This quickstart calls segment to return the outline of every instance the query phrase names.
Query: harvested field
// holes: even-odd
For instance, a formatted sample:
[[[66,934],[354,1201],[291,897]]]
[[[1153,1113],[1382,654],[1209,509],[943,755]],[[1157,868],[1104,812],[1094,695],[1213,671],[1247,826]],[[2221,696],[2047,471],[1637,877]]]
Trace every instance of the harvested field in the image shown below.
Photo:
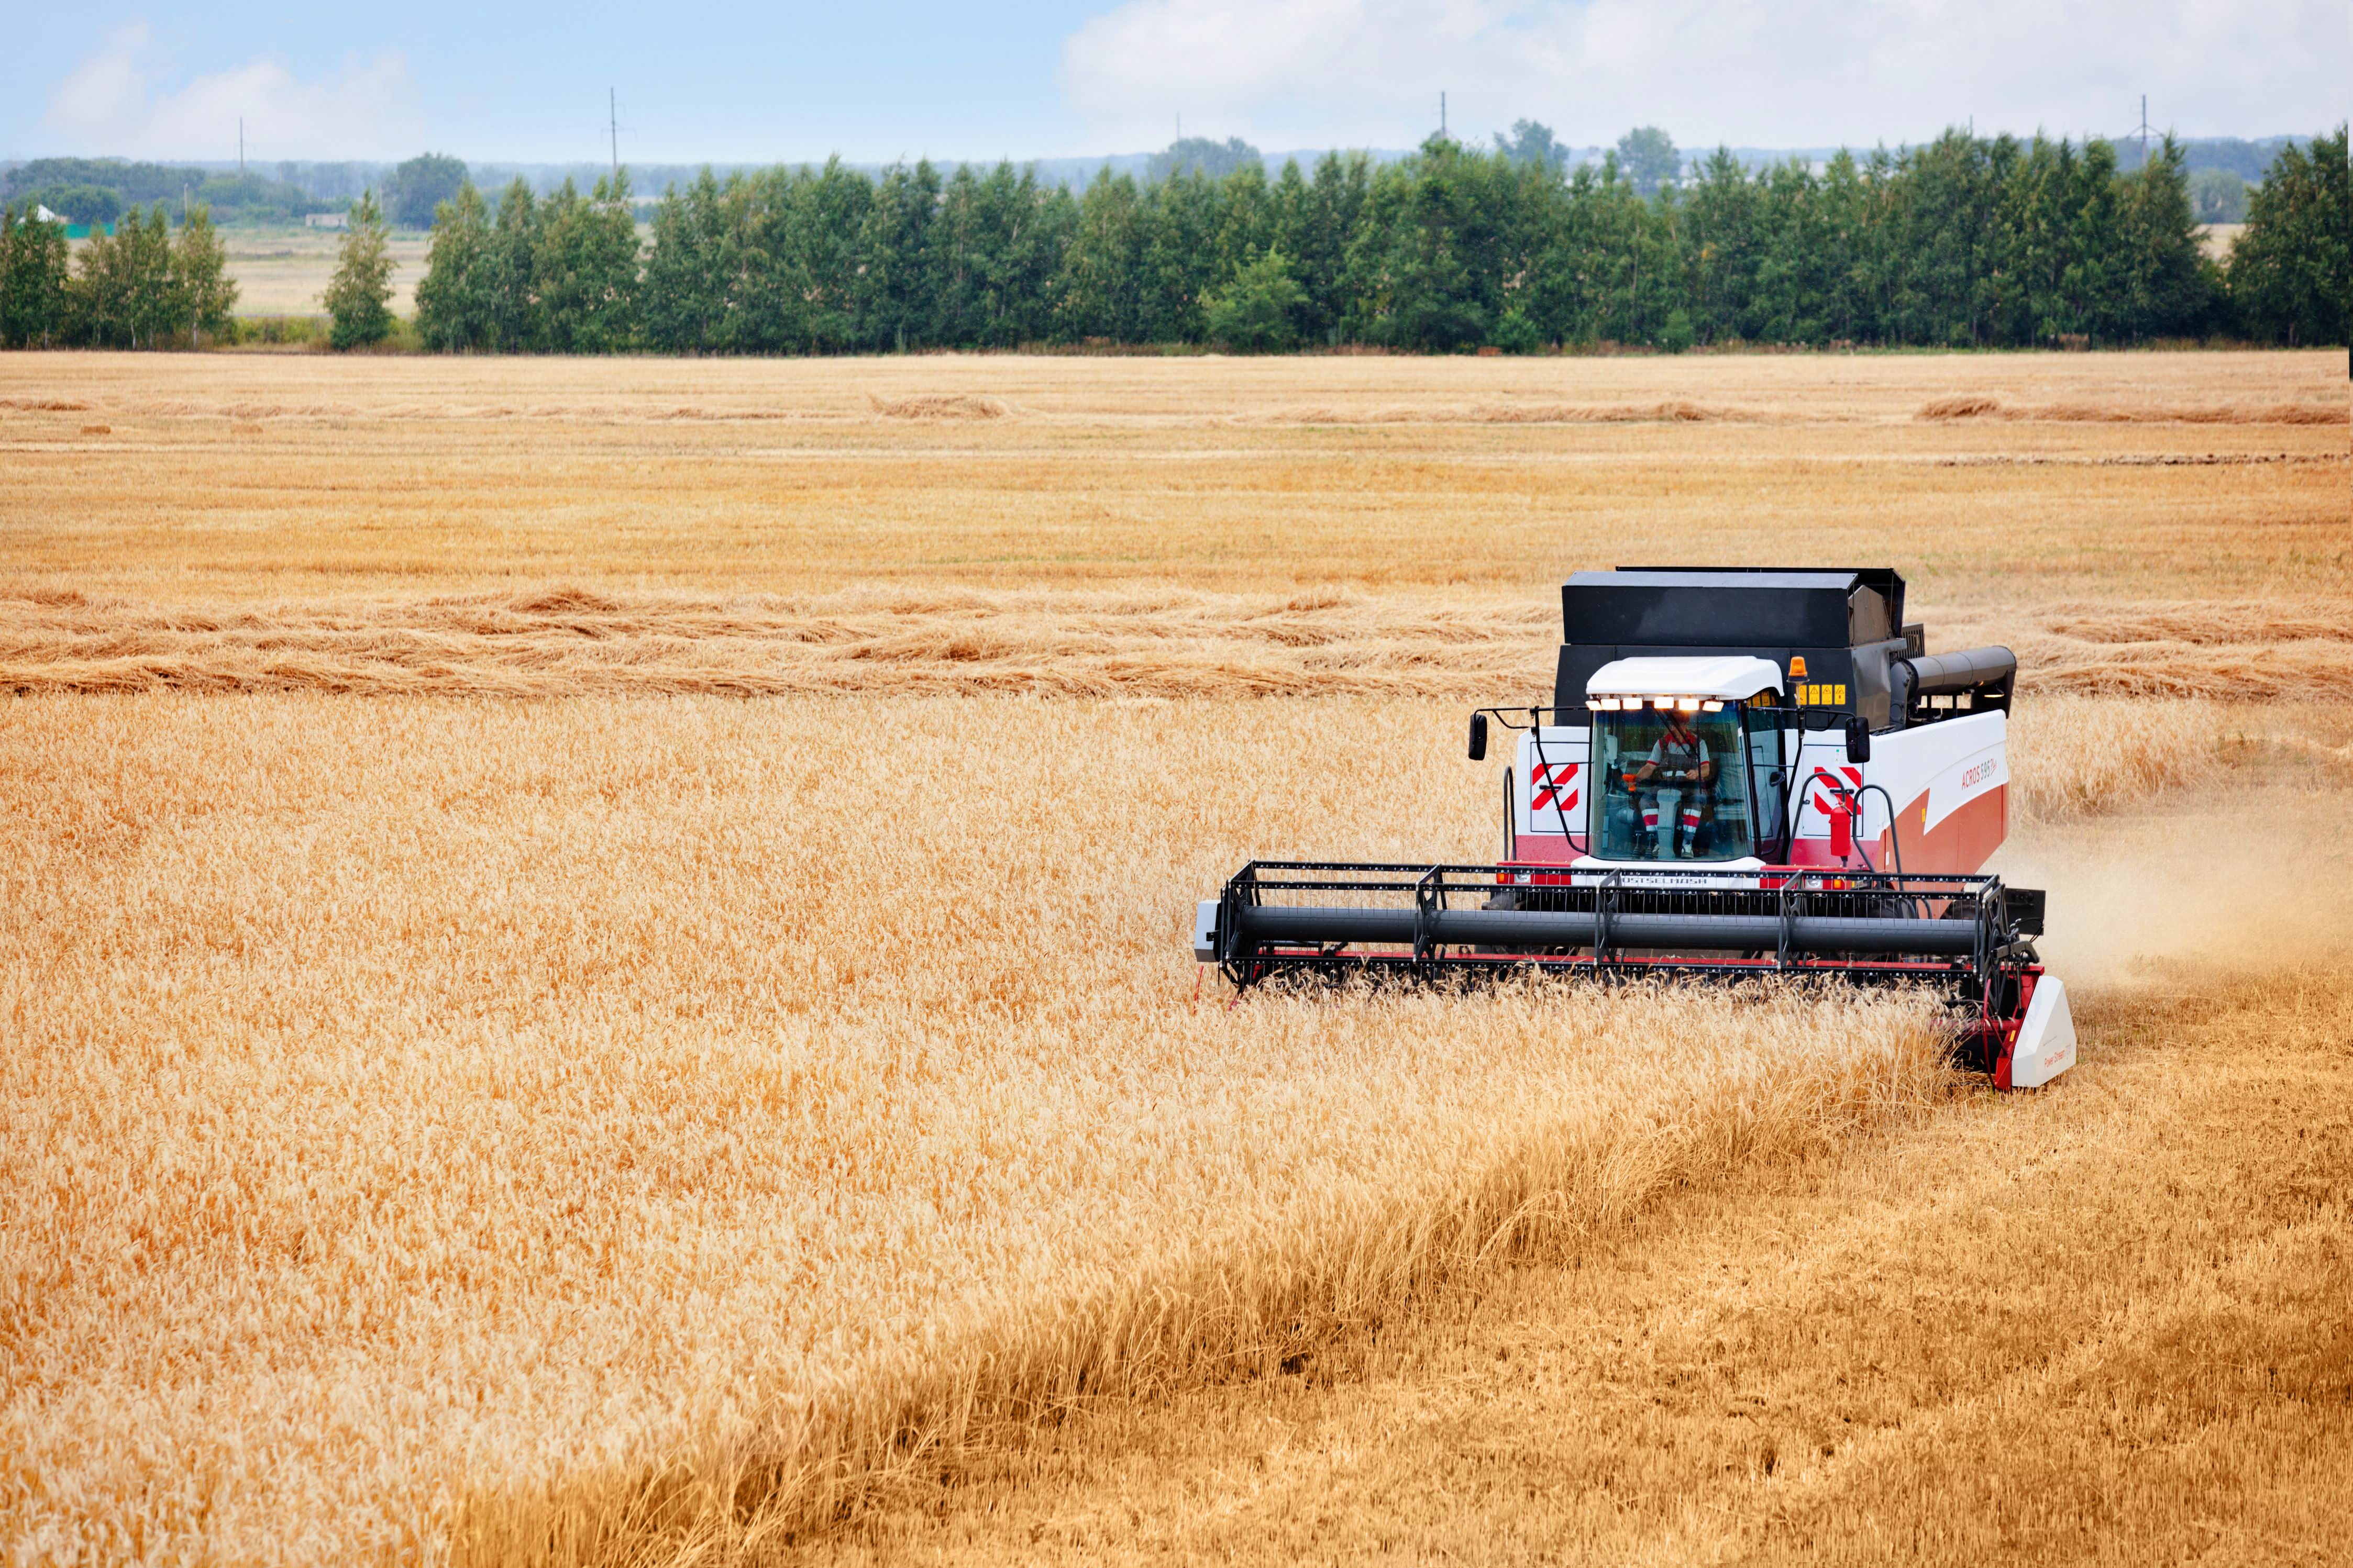
[[[41,588],[0,590],[0,689],[19,692],[185,690],[542,696],[638,693],[754,695],[867,692],[931,695],[1432,697],[1533,702],[1548,694],[1557,600],[1332,586],[1271,594],[1123,590],[849,589],[802,596],[550,590],[335,601],[166,604]],[[2353,699],[2353,631],[2329,599],[2205,604],[2167,599],[1926,612],[1940,648],[2000,641],[2019,652],[2027,692],[2261,700]]]
[[[2011,405],[1989,396],[1962,396],[1935,400],[1921,408],[1918,417],[1933,421],[1989,417],[2008,420],[2085,423],[2175,423],[2195,425],[2269,425],[2340,426],[2347,425],[2346,410],[2316,403],[2179,406],[2124,402],[2108,404],[2064,404],[2030,406]]]
[[[0,418],[0,585],[185,609],[243,602],[290,606],[552,591],[802,597],[856,589],[1289,595],[1308,586],[1435,590],[1460,612],[1526,613],[1572,568],[1648,555],[1750,564],[1786,558],[1902,561],[1926,611],[2101,602],[2296,604],[2353,596],[2342,356],[2324,353],[1531,360],[916,358],[827,363],[12,354],[0,359],[0,399],[87,403],[77,414],[9,409]],[[2263,425],[1918,420],[1924,403],[1965,394],[2022,405],[2306,406],[2336,423]],[[1492,414],[1682,405],[1769,413],[1770,420],[1525,422]],[[999,418],[898,418],[877,405],[936,407],[962,398],[1007,409]]]
[[[2321,1560],[2331,1478],[2351,1472],[2344,1275],[2353,1082],[2337,1007],[2353,954],[2353,556],[2341,360],[2323,353],[1546,361],[928,359],[821,363],[0,355],[0,1008],[16,1087],[0,1103],[0,1536],[26,1561],[739,1563],[837,1554],[977,1559],[1478,1555],[1606,1561],[1911,1553]],[[1895,563],[1937,647],[2009,641],[2026,665],[2012,759],[2023,829],[2001,865],[2053,895],[2052,958],[2086,996],[2084,1062],[2050,1093],[1995,1100],[1945,1073],[1931,1016],[1904,1000],[1548,990],[1226,998],[1184,945],[1191,902],[1253,853],[1482,859],[1494,848],[1497,779],[1459,755],[1465,701],[1537,700],[1550,674],[1564,571],[1637,560]],[[2294,418],[2007,417],[2007,410],[2294,410]],[[2058,1491],[1979,1460],[2050,1443]]]

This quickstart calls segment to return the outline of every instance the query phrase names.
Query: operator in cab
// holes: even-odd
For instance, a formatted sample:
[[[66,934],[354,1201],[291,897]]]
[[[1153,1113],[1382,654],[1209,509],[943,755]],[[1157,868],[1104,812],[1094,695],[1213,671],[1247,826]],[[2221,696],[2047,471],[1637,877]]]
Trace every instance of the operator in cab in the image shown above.
[[[1634,776],[1645,829],[1651,834],[1658,858],[1692,858],[1700,824],[1712,798],[1715,764],[1704,740],[1697,734],[1688,715],[1672,709],[1666,714],[1666,728]],[[1662,827],[1660,795],[1663,786],[1680,795],[1680,849],[1672,848],[1668,836],[1674,833],[1675,824]]]

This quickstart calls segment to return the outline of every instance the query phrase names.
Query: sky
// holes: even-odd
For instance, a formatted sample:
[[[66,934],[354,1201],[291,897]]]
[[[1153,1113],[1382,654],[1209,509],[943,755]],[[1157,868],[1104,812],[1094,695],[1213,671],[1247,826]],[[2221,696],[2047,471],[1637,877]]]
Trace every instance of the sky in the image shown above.
[[[2345,119],[2353,47],[2344,0],[1051,0],[990,6],[953,0],[847,5],[468,5],[435,0],[375,8],[237,0],[121,5],[25,5],[9,26],[12,58],[0,104],[0,157],[76,154],[206,160],[236,157],[240,118],[250,160],[398,159],[429,148],[479,162],[588,162],[607,156],[607,90],[618,93],[622,161],[646,163],[1069,157],[1147,151],[1185,134],[1242,137],[1267,151],[1330,146],[1409,147],[1438,129],[1441,91],[1455,135],[1476,140],[1527,116],[1575,146],[1610,142],[1634,124],[1658,123],[1683,146],[1897,145],[1967,122],[1979,130],[2118,136],[2137,127],[2144,92],[2151,126],[2188,136],[2310,134]]]

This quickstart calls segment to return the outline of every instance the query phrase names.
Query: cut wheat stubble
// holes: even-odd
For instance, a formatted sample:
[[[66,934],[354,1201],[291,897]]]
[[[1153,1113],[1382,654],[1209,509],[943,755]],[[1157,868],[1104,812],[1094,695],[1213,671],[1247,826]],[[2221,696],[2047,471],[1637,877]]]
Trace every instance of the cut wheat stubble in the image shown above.
[[[309,691],[381,695],[797,694],[1397,697],[1538,701],[1548,685],[1558,614],[1546,598],[1326,588],[1281,594],[1217,594],[1174,588],[1094,592],[860,589],[806,596],[596,591],[572,585],[496,594],[285,604],[159,605],[51,588],[0,586],[0,690],[19,692]],[[1930,616],[1943,649],[1967,639],[2012,647],[2026,692],[2252,700],[2353,698],[2353,633],[2328,600],[2019,605]]]

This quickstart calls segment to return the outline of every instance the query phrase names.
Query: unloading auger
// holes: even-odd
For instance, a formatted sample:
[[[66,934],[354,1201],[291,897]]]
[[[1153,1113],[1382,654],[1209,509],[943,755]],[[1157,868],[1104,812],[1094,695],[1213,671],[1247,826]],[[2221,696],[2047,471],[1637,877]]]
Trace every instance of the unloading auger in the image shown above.
[[[2044,893],[2006,885],[1982,869],[2008,832],[2006,731],[2017,663],[2006,647],[1927,655],[1923,626],[1902,621],[1905,583],[1894,570],[1625,569],[1577,574],[1563,586],[1564,626],[1552,707],[1481,709],[1471,717],[1469,757],[1483,761],[1494,726],[1517,736],[1504,793],[1504,857],[1493,865],[1251,861],[1198,908],[1194,952],[1242,988],[1284,973],[1491,974],[1526,970],[1701,979],[1825,974],[1853,983],[1933,985],[1963,1012],[1962,1058],[2004,1089],[2041,1086],[2073,1064],[2076,1042],[2063,983],[2042,967],[2031,941],[2043,931]]]

